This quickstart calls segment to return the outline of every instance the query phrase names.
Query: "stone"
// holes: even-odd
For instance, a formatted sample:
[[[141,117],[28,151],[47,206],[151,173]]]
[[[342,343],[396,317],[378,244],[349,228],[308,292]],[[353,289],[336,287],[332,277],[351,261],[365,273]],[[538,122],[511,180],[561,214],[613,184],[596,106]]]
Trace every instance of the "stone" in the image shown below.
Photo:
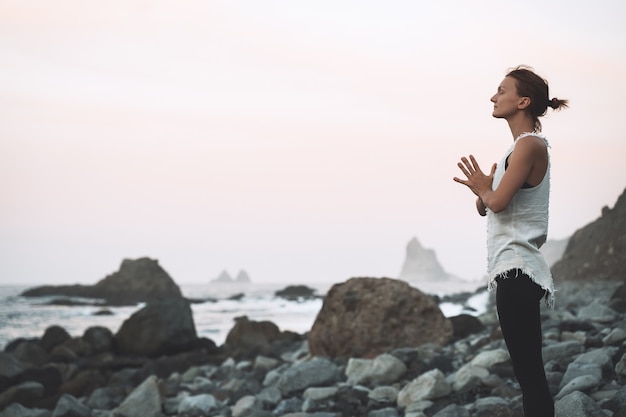
[[[161,410],[161,396],[159,390],[156,376],[152,375],[145,380],[129,394],[119,406],[115,409],[115,413],[123,415],[126,417],[159,417]]]
[[[194,343],[198,340],[189,302],[183,299],[167,299],[151,302],[125,320],[114,338],[115,349],[119,354],[130,355],[137,355],[151,357],[157,357],[163,355],[169,355],[193,349]]]
[[[501,364],[510,361],[510,357],[508,351],[500,348],[498,349],[482,351],[477,355],[470,361],[471,365],[475,366],[479,366],[488,369],[495,365]]]
[[[474,406],[475,410],[474,417],[511,417],[515,414],[513,414],[509,403],[503,399],[498,397],[484,397],[486,398],[481,398],[475,401]]]
[[[617,345],[621,345],[626,339],[626,330],[619,328],[613,328],[611,332],[602,339],[603,344],[606,346]]]
[[[88,407],[92,409],[96,409],[111,410],[118,406],[124,399],[123,394],[115,392],[114,388],[108,387],[101,387],[95,389],[88,398],[85,403]]]
[[[24,370],[28,365],[22,363],[11,353],[0,351],[0,377],[10,378],[24,371]]]
[[[378,403],[396,403],[399,391],[398,389],[393,386],[377,386],[369,393],[368,397],[372,400]]]
[[[552,360],[557,360],[561,358],[568,358],[584,351],[584,346],[580,343],[576,341],[567,341],[565,342],[559,342],[552,344],[543,347],[542,352],[544,363]]]
[[[240,398],[232,408],[232,417],[245,417],[249,416],[256,410],[261,408],[261,406],[253,394]]]
[[[111,274],[93,285],[47,286],[38,287],[27,290],[22,293],[23,296],[42,296],[59,295],[75,297],[82,297],[106,300],[106,304],[124,305],[170,298],[182,298],[182,294],[180,289],[166,271],[159,265],[158,261],[148,258],[140,258],[133,260],[124,258],[118,271]]]
[[[27,408],[22,405],[17,403],[13,403],[0,412],[0,417],[49,417],[52,415],[50,411],[45,409],[35,409]]]
[[[51,352],[53,348],[59,345],[64,343],[71,338],[70,334],[62,327],[57,325],[54,325],[46,328],[40,342],[41,347],[48,352]]]
[[[224,344],[225,348],[236,358],[251,358],[260,355],[270,355],[272,352],[272,344],[276,341],[280,340],[282,335],[280,330],[277,325],[270,321],[252,321],[244,316],[236,319],[235,326],[229,331]]]
[[[601,383],[601,379],[596,375],[582,375],[573,379],[565,385],[555,397],[556,400],[560,399],[573,392],[577,391],[582,392],[586,392],[590,391],[595,388]]]
[[[339,368],[331,361],[325,358],[316,357],[309,360],[294,364],[281,373],[276,385],[283,395],[285,395],[311,387],[331,385],[339,379]]]
[[[337,387],[310,387],[305,390],[303,394],[303,398],[306,399],[321,400],[325,400],[332,397],[337,393],[338,389]]]
[[[480,319],[476,317],[469,314],[462,314],[450,317],[449,319],[453,327],[453,337],[456,339],[462,339],[474,334],[480,333],[487,328],[485,326]]]
[[[399,416],[398,412],[395,408],[387,407],[388,408],[384,408],[370,411],[367,415],[369,417],[397,417]]]
[[[53,412],[52,417],[91,417],[91,410],[77,399],[71,395],[65,394],[59,400]]]
[[[413,403],[425,400],[434,400],[449,395],[452,391],[450,384],[446,380],[444,374],[438,369],[434,369],[421,375],[409,383],[399,392],[397,402],[399,407],[404,408]]]
[[[606,416],[601,407],[594,402],[590,397],[579,391],[574,391],[555,402],[555,416],[580,417],[606,417]]]
[[[0,410],[12,403],[19,403],[29,407],[33,402],[43,397],[44,389],[43,385],[37,382],[28,381],[11,387],[0,394]]]
[[[45,349],[44,349],[37,343],[28,341],[24,341],[17,346],[12,352],[16,359],[25,364],[36,367],[44,364],[49,361],[49,356]]]
[[[577,314],[577,318],[581,320],[585,320],[593,322],[602,323],[608,323],[614,321],[616,318],[616,312],[604,303],[598,300],[594,300],[591,304],[586,305],[580,308]]]
[[[180,403],[178,410],[179,417],[199,417],[207,415],[210,415],[211,411],[217,407],[218,403],[215,397],[210,394],[202,394],[198,395],[185,397]]]
[[[433,415],[433,417],[470,417],[469,411],[464,407],[460,406],[456,404],[450,404],[444,408]]]
[[[299,301],[316,298],[316,290],[307,286],[303,285],[289,285],[283,289],[275,292],[275,296],[286,299],[292,301]]]
[[[350,358],[345,371],[348,383],[353,385],[362,384],[389,384],[395,382],[405,373],[407,369],[403,362],[394,356],[387,354],[382,354],[372,360],[355,358]]]
[[[405,282],[388,278],[353,278],[343,283],[336,284],[330,289],[308,335],[310,353],[315,356],[344,357],[353,358],[372,357],[399,348],[417,346],[427,343],[435,343],[444,346],[452,337],[452,324],[443,314],[433,299]]]
[[[595,380],[599,382],[602,377],[602,369],[599,364],[591,363],[581,363],[573,362],[569,364],[567,369],[561,381],[559,389],[562,389],[571,382],[576,379],[582,376],[593,376]],[[572,391],[566,392],[568,393]]]
[[[94,354],[110,351],[113,345],[113,336],[112,332],[108,328],[100,326],[93,326],[86,329],[82,337],[83,340],[90,345]]]
[[[481,385],[481,380],[489,376],[489,371],[483,367],[474,365],[470,363],[463,366],[456,372],[452,376],[452,387],[455,392],[460,393],[465,393]]]

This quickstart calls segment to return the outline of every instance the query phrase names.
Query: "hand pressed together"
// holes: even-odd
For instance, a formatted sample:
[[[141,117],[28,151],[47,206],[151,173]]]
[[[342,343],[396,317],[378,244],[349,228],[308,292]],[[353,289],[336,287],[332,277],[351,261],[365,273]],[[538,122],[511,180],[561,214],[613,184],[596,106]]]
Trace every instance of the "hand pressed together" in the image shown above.
[[[484,196],[485,193],[492,191],[492,187],[493,179],[497,164],[493,164],[490,174],[486,175],[481,169],[473,155],[469,155],[469,159],[463,156],[457,165],[465,175],[467,178],[466,180],[456,177],[453,178],[453,180],[468,187],[474,194],[480,198]]]

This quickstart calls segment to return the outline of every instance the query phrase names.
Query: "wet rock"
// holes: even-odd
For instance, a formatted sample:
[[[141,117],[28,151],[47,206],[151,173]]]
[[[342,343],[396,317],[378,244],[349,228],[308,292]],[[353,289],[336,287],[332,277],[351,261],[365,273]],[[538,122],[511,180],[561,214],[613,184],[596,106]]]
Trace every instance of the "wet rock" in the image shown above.
[[[309,299],[316,298],[316,290],[312,288],[308,287],[304,285],[290,285],[283,289],[275,292],[275,296],[286,299],[292,301],[300,301]]]
[[[86,329],[83,335],[82,339],[91,346],[91,348],[94,354],[111,351],[113,344],[113,336],[112,332],[108,328],[100,326],[93,326]]]
[[[169,299],[151,302],[133,315],[123,323],[119,331],[115,334],[114,341],[115,347],[118,353],[122,354],[152,357],[177,353],[192,349],[197,339],[196,331],[189,303],[182,299]]]
[[[30,406],[34,404],[34,402],[43,397],[44,389],[43,385],[37,382],[28,381],[11,387],[0,394],[0,409],[4,408],[8,405],[14,403],[19,403],[26,406]]]
[[[199,417],[207,415],[210,415],[211,411],[217,407],[218,403],[215,397],[209,394],[202,394],[198,395],[185,397],[180,403],[178,410],[179,417]]]
[[[485,328],[485,325],[481,322],[479,318],[468,314],[463,314],[455,316],[449,318],[453,328],[453,338],[458,339],[462,339],[474,334],[482,332]]]
[[[41,339],[40,344],[47,352],[51,352],[53,348],[57,346],[62,344],[71,339],[70,335],[65,329],[60,326],[55,325],[49,327],[45,330],[44,334]]]
[[[417,378],[409,383],[399,392],[397,401],[399,407],[404,408],[414,403],[424,400],[431,400],[443,397],[448,395],[452,392],[452,388],[446,379],[444,374],[438,369],[434,369],[421,375]]]
[[[601,407],[595,403],[592,399],[583,393],[578,391],[576,391],[558,400],[555,404],[555,416],[580,417],[606,417]]]

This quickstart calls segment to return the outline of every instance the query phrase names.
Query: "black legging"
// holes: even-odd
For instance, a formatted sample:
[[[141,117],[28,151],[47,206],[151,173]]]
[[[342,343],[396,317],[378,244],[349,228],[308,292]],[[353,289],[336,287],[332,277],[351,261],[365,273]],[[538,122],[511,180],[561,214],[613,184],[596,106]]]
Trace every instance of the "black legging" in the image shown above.
[[[500,324],[505,342],[511,358],[515,375],[522,390],[524,413],[524,417],[554,417],[554,404],[546,378],[542,355],[542,336],[540,310],[540,301],[546,294],[544,290],[519,270],[512,270],[507,273],[507,278],[498,278],[496,301]]]

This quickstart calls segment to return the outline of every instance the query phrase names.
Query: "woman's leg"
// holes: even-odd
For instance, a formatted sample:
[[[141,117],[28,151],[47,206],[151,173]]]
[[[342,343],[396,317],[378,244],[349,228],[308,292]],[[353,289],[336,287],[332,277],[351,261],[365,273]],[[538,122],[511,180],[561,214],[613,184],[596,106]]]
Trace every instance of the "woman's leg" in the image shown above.
[[[540,300],[546,294],[543,289],[520,271],[514,270],[508,272],[507,278],[498,279],[496,301],[501,330],[511,358],[515,375],[522,390],[524,411],[525,417],[554,417],[554,405],[545,374],[542,353],[542,336],[540,310]]]

